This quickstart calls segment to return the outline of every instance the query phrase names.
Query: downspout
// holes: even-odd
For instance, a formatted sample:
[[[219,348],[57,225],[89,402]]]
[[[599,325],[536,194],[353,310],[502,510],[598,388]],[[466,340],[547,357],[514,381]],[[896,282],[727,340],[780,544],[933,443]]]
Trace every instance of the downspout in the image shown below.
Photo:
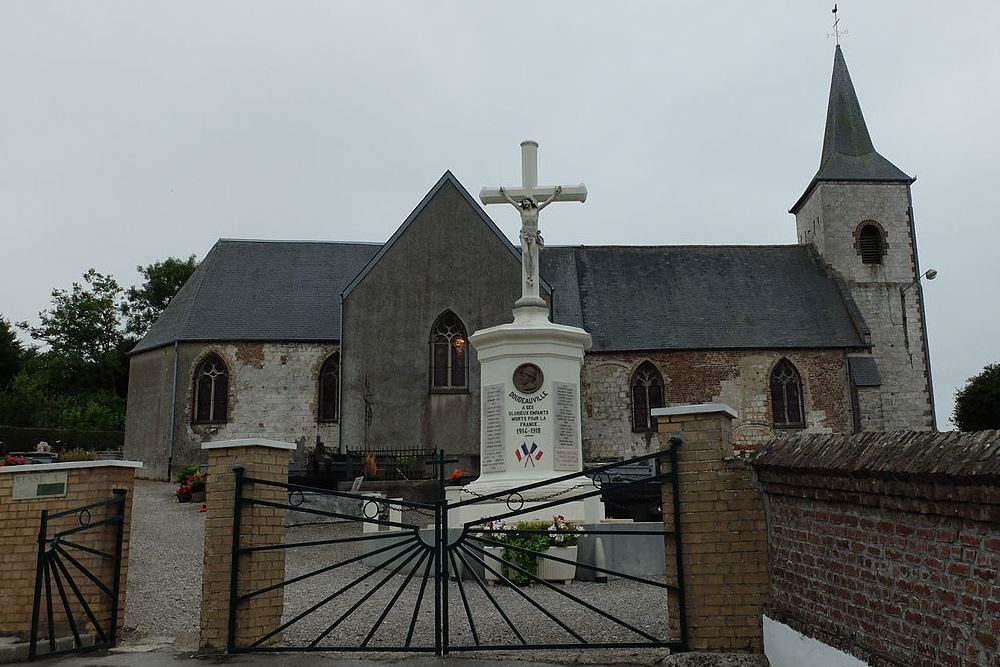
[[[173,377],[170,414],[170,435],[168,444],[167,461],[167,479],[169,482],[172,478],[173,451],[175,443],[176,431],[176,405],[177,391],[178,369],[178,341],[174,341]]]
[[[344,307],[345,303],[343,291],[340,295],[341,301],[341,314],[338,333],[339,353],[338,376],[338,389],[337,396],[338,400],[337,411],[338,453],[344,453],[343,430],[342,425],[343,419],[342,404],[343,406],[344,385],[343,380],[345,360],[343,335],[345,310]]]

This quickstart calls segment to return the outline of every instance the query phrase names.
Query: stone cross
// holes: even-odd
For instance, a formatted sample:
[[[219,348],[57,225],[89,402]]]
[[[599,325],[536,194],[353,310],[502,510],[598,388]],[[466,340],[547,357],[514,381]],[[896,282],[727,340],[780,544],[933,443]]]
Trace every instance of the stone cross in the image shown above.
[[[522,223],[520,238],[522,257],[522,298],[515,303],[515,307],[528,306],[546,307],[545,301],[539,295],[539,253],[544,244],[538,225],[538,212],[554,201],[586,201],[587,189],[583,184],[572,186],[551,186],[539,187],[537,181],[537,156],[538,142],[531,140],[521,141],[522,175],[522,184],[520,188],[481,188],[480,199],[485,204],[509,203],[518,209]]]

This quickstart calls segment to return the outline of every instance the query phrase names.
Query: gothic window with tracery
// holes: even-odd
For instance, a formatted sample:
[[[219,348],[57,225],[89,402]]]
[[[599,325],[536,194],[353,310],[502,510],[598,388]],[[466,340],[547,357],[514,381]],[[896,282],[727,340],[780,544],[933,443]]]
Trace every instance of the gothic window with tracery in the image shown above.
[[[637,368],[633,376],[631,384],[632,406],[632,423],[634,432],[645,432],[654,428],[655,422],[650,414],[650,409],[664,407],[664,396],[662,375],[651,362],[645,361]]]
[[[431,390],[467,389],[467,350],[468,344],[466,330],[460,319],[449,309],[440,315],[432,328],[430,343],[431,349]]]
[[[319,413],[318,418],[320,422],[333,422],[338,420],[339,394],[339,352],[334,352],[324,362],[319,375]]]
[[[793,364],[787,359],[782,359],[775,366],[771,374],[771,392],[774,428],[801,428],[805,426],[804,420],[803,397],[801,377]]]
[[[198,366],[195,373],[194,404],[194,423],[223,423],[227,421],[228,415],[228,370],[226,364],[219,355],[212,353],[205,357]]]

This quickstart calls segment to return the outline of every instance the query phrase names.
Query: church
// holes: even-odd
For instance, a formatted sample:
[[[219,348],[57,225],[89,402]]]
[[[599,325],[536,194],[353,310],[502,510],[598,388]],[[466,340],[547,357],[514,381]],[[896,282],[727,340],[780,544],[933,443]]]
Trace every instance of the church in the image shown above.
[[[585,461],[622,459],[658,448],[649,409],[678,404],[724,402],[737,410],[732,439],[745,452],[778,433],[801,430],[819,433],[935,429],[933,398],[911,193],[912,178],[875,150],[840,46],[836,47],[820,167],[793,205],[798,243],[772,246],[546,246],[540,257],[540,290],[554,322],[584,329],[593,337],[581,373],[582,442]],[[220,239],[131,354],[125,457],[145,462],[145,476],[167,479],[184,465],[201,461],[203,442],[258,437],[297,443],[300,462],[319,441],[328,451],[444,450],[473,475],[479,470],[480,368],[467,338],[475,331],[508,322],[521,288],[521,255],[454,175],[446,171],[386,242],[358,243]]]

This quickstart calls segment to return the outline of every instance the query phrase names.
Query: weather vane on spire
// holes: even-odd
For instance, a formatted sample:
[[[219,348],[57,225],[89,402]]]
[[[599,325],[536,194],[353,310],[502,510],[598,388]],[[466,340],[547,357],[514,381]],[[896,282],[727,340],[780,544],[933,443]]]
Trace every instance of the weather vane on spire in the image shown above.
[[[833,25],[834,32],[826,34],[826,37],[835,36],[837,45],[839,46],[841,34],[845,36],[849,33],[846,29],[842,31],[840,30],[839,25],[840,20],[838,14],[838,8],[836,2],[832,11],[835,19]]]

